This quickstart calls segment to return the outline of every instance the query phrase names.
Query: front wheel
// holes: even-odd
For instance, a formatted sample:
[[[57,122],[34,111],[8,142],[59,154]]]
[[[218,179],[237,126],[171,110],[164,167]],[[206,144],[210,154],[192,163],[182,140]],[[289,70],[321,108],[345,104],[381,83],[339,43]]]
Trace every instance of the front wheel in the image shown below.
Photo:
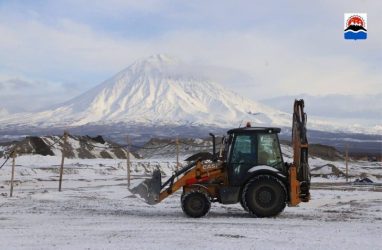
[[[240,204],[245,211],[248,212],[249,212],[248,207],[246,207],[245,200],[244,202],[243,198],[240,199]]]
[[[286,204],[287,194],[285,186],[280,180],[275,177],[268,175],[260,175],[255,177],[246,184],[243,191],[242,198],[243,203],[245,208],[248,208],[248,212],[253,215],[257,217],[272,217],[277,215],[284,210]]]
[[[197,218],[204,216],[209,212],[211,205],[211,203],[207,195],[202,192],[196,191],[192,191],[182,195],[181,201],[182,209],[185,214],[190,217]]]

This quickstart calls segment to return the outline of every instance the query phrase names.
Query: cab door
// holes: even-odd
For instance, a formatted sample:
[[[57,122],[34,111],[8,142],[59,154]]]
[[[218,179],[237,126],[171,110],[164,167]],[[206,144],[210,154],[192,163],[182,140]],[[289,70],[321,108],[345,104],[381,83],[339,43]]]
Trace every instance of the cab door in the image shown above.
[[[233,136],[234,137],[230,151],[230,157],[228,167],[228,173],[229,180],[232,186],[240,186],[245,179],[246,179],[246,175],[249,169],[257,164],[257,138],[256,134],[248,135],[250,134],[238,134]]]

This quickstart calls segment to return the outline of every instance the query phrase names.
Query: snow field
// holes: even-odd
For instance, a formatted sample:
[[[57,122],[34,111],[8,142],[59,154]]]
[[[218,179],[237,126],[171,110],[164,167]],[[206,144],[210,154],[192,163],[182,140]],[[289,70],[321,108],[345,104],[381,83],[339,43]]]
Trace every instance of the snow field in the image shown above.
[[[213,204],[210,212],[206,217],[199,219],[187,218],[182,212],[180,206],[180,194],[177,193],[158,205],[150,206],[131,196],[123,181],[104,182],[103,180],[94,180],[92,185],[72,188],[65,186],[64,191],[60,193],[55,189],[22,189],[12,198],[1,198],[0,233],[2,237],[0,244],[1,249],[135,249],[230,249],[234,248],[249,249],[381,249],[380,232],[382,228],[382,215],[381,210],[382,192],[312,190],[313,201],[295,208],[287,208],[279,217],[264,219],[252,218],[238,205],[229,205]]]
[[[252,218],[238,204],[228,205],[213,203],[209,214],[205,218],[191,219],[183,214],[180,205],[180,193],[178,192],[161,203],[154,206],[147,205],[132,195],[127,189],[126,176],[126,161],[119,159],[66,159],[62,193],[58,191],[58,169],[60,157],[21,156],[17,158],[16,175],[16,185],[14,189],[14,197],[8,197],[10,173],[9,163],[0,172],[0,220],[0,249],[180,249],[308,249],[382,249],[380,234],[382,227],[382,188],[352,187],[338,183],[314,183],[312,193],[312,200],[297,207],[287,207],[284,212],[277,217],[264,219]],[[133,168],[139,161],[135,159],[132,169],[132,186],[149,176],[152,168],[159,166],[166,176],[170,175],[175,165],[170,159],[151,159],[149,167],[147,162],[140,161],[146,168],[141,167]]]

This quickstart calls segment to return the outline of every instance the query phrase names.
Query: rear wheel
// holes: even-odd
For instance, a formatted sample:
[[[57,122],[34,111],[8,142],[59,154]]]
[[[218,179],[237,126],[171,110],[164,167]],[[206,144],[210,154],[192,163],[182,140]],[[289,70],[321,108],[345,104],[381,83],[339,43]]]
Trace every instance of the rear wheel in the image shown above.
[[[182,195],[181,201],[182,209],[185,214],[190,217],[197,218],[204,216],[209,212],[211,205],[211,203],[208,197],[205,193],[198,191],[192,191]]]
[[[244,189],[242,196],[243,207],[248,208],[248,212],[253,215],[257,217],[270,217],[275,216],[282,212],[286,205],[287,192],[285,186],[281,181],[276,178],[272,176],[266,175],[260,175],[255,177],[247,183]]]

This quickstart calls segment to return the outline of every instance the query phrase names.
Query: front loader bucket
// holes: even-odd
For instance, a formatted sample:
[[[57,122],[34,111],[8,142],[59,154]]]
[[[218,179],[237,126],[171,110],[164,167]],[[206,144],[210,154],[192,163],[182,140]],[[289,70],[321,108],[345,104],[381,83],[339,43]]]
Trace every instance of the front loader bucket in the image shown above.
[[[151,205],[157,204],[159,201],[159,196],[161,189],[161,172],[157,169],[153,171],[153,173],[152,178],[144,180],[144,181],[135,187],[129,190],[133,193],[133,194],[138,195],[142,198],[143,198],[145,202]]]

